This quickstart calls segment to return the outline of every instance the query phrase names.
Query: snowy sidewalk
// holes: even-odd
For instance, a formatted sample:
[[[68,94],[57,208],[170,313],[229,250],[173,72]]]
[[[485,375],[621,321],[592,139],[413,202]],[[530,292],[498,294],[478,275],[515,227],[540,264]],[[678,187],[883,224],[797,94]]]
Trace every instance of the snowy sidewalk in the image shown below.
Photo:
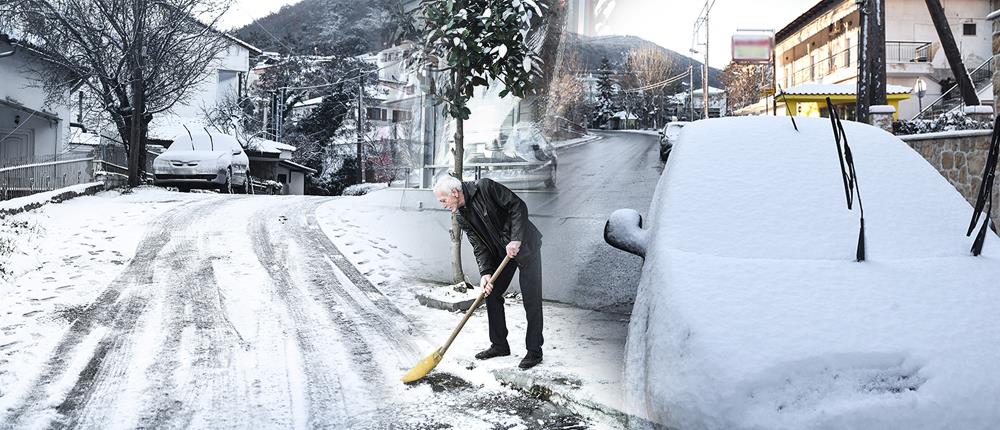
[[[587,310],[554,302],[545,302],[545,359],[541,365],[526,372],[516,368],[524,353],[525,319],[519,296],[513,295],[508,301],[507,321],[510,332],[511,356],[484,361],[474,360],[473,355],[489,345],[485,308],[479,308],[436,370],[454,374],[470,382],[490,387],[503,384],[570,407],[575,411],[611,428],[622,427],[622,367],[628,316]],[[402,309],[428,329],[422,338],[415,340],[424,353],[429,353],[442,344],[461,318],[461,314],[428,308],[418,304],[416,293],[434,285],[443,286],[450,273],[449,213],[436,210],[400,209],[399,192],[390,190],[359,197],[348,197],[325,204],[317,209],[316,217],[323,230],[350,261]],[[474,257],[467,242],[463,240],[463,264],[466,273],[478,274]],[[413,357],[414,364],[423,357]]]

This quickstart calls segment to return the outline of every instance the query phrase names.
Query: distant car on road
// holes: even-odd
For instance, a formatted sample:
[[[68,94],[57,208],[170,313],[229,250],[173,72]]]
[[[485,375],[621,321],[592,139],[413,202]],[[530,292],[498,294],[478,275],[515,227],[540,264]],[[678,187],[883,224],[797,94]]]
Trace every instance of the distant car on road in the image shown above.
[[[194,189],[216,189],[224,193],[231,193],[235,191],[246,193],[252,186],[249,180],[249,158],[237,140],[228,134],[184,134],[176,137],[164,152],[155,158],[153,164],[154,184],[162,186],[173,186],[184,192]]]
[[[667,123],[659,133],[660,137],[659,141],[660,145],[660,159],[665,162],[668,158],[670,153],[678,139],[683,127],[688,124],[688,122],[677,121],[673,122]]]
[[[475,148],[475,152],[468,153],[465,163],[465,167],[481,178],[489,178],[510,188],[518,190],[542,188],[556,188],[558,161],[555,149],[537,126],[529,124],[518,124],[515,128],[497,131],[467,133],[466,137],[467,147]]]
[[[873,428],[886,429],[995,428],[1000,421],[1000,287],[1000,238],[987,230],[982,256],[972,256],[967,231],[973,209],[967,200],[919,154],[894,135],[865,124],[842,121],[852,154],[838,148],[829,118],[797,118],[798,132],[787,117],[735,117],[698,121],[684,126],[683,143],[675,147],[654,193],[647,222],[633,209],[615,210],[605,227],[607,243],[645,258],[631,316],[625,356],[625,408],[669,429],[754,429]],[[857,261],[859,247],[865,250],[863,261]]]

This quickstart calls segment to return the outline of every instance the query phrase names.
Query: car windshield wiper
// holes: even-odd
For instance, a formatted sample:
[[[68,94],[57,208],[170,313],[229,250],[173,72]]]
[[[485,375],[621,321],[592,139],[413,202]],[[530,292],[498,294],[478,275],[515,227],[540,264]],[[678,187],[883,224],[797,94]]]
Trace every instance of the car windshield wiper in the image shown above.
[[[785,103],[787,116],[789,116],[792,122],[793,126],[796,131],[799,131],[797,124],[794,117],[796,116],[791,112],[787,101],[785,93],[782,91],[780,95],[781,99]],[[778,90],[780,90],[780,85],[778,85]]]
[[[1000,151],[1000,115],[995,120],[992,135],[991,143],[986,162],[974,210],[967,233],[967,237],[970,236],[985,209],[985,218],[973,244],[971,251],[976,257],[980,255],[984,244],[987,228],[991,221],[990,217],[992,210],[992,192],[995,179],[995,172]]]
[[[860,226],[856,257],[858,262],[864,261],[866,256],[865,241],[865,227],[863,206],[851,149],[848,143],[844,128],[831,99],[826,98],[836,144],[848,209],[852,210],[853,202],[856,194],[860,215]]]

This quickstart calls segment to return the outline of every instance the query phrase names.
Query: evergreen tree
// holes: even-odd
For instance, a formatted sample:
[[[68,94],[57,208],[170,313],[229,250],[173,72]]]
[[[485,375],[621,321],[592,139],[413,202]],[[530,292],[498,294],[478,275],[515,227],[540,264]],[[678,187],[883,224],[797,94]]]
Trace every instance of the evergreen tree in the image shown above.
[[[594,114],[594,123],[598,127],[607,123],[610,119],[619,110],[619,103],[616,96],[616,82],[613,76],[614,70],[608,58],[603,57],[597,73],[598,77],[597,86],[598,93],[597,98],[597,105]]]

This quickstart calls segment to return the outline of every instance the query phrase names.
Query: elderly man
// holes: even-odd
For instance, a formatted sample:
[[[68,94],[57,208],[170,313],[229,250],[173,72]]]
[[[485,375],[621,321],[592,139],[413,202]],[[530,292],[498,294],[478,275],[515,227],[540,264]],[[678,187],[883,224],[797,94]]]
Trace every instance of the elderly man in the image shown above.
[[[451,176],[444,176],[436,184],[434,190],[435,195],[442,206],[457,215],[458,222],[472,245],[482,277],[479,284],[487,295],[486,299],[491,347],[476,354],[476,358],[481,360],[510,355],[510,348],[507,339],[508,332],[505,320],[503,295],[512,280],[515,270],[519,272],[520,287],[527,320],[526,345],[527,353],[518,366],[525,370],[542,362],[543,326],[541,290],[542,284],[540,247],[542,235],[530,221],[525,203],[508,188],[489,179],[481,179],[477,181],[463,182]],[[493,284],[489,284],[489,279],[505,255],[513,258]]]

